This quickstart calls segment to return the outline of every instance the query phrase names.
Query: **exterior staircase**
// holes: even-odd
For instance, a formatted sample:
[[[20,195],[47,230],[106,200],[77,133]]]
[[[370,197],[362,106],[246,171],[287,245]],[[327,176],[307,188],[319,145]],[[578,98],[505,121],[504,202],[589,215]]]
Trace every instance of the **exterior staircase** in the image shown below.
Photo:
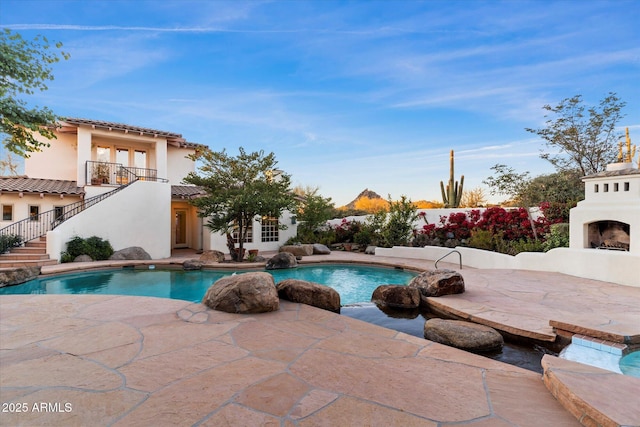
[[[6,268],[29,267],[51,265],[56,265],[58,261],[50,258],[46,253],[46,237],[42,237],[28,242],[22,247],[12,248],[9,253],[0,255],[0,268]]]

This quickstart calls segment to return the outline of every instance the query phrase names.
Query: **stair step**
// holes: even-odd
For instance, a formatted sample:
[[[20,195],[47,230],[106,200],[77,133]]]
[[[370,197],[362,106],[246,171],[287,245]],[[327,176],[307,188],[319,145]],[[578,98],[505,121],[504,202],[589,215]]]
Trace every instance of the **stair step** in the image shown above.
[[[45,260],[50,257],[46,254],[37,253],[39,254],[19,253],[20,254],[13,253],[4,254],[0,255],[0,260]]]
[[[0,268],[11,268],[26,267],[41,266],[50,265],[54,265],[59,264],[57,260],[50,259],[42,260],[33,260],[29,261],[11,260],[5,261],[0,258]]]
[[[35,240],[37,241],[30,241],[26,243],[24,247],[29,247],[46,248],[46,241],[41,241]]]
[[[12,248],[10,252],[14,254],[46,254],[46,248],[36,247],[18,247],[16,248]]]

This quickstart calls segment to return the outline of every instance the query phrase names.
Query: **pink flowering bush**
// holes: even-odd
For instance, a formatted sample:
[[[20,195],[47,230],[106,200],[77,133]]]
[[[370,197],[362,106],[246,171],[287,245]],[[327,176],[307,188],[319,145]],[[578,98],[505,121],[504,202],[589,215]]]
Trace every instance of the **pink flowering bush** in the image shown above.
[[[507,253],[511,253],[525,247],[529,250],[542,250],[543,236],[549,232],[550,223],[544,216],[533,221],[539,241],[536,241],[529,216],[525,208],[507,210],[500,207],[492,207],[483,211],[477,210],[472,210],[468,212],[454,212],[447,217],[442,215],[438,224],[425,224],[417,234],[424,236],[419,241],[430,240],[432,244],[437,242],[446,246],[467,245],[486,249],[490,248]],[[474,245],[474,234],[476,241],[477,245]]]

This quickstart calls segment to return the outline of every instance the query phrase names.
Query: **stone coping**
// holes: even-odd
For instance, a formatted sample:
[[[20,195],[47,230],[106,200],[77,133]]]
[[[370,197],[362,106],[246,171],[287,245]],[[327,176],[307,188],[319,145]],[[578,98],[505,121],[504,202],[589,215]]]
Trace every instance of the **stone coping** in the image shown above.
[[[640,426],[640,378],[625,376],[602,369],[555,357],[546,354],[541,361],[544,371],[543,379],[546,386],[557,400],[585,426],[617,427],[622,426]]]
[[[567,331],[573,334],[577,334],[599,339],[610,342],[631,345],[640,345],[640,325],[621,324],[617,323],[594,325],[578,325],[551,319],[548,323],[557,330]]]

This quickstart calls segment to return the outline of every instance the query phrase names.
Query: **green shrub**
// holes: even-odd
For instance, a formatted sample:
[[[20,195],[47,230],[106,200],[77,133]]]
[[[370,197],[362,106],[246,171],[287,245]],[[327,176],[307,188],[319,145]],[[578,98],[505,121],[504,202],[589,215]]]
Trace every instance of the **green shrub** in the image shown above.
[[[494,251],[496,246],[496,236],[491,231],[477,228],[474,228],[471,232],[471,236],[468,241],[469,247],[486,250]]]
[[[65,251],[64,251],[61,253],[60,260],[61,263],[66,263],[73,262],[75,258]]]
[[[94,260],[106,260],[114,253],[112,246],[108,241],[96,236],[93,236],[86,239],[76,236],[67,243],[67,250],[63,259],[70,259],[70,261],[81,255],[88,255]]]
[[[22,236],[14,234],[0,235],[0,254],[8,251],[12,248],[21,246],[23,242]]]
[[[545,235],[544,252],[548,251],[551,249],[559,247],[569,247],[569,242],[570,238],[569,233],[569,223],[559,223],[551,225],[550,232]]]
[[[521,252],[544,252],[544,245],[543,241],[526,238],[525,239],[515,240],[510,240],[496,239],[496,251],[502,253],[510,255],[516,255]]]
[[[372,235],[371,231],[367,228],[365,227],[355,234],[353,239],[354,243],[365,246],[371,244],[372,240]]]

